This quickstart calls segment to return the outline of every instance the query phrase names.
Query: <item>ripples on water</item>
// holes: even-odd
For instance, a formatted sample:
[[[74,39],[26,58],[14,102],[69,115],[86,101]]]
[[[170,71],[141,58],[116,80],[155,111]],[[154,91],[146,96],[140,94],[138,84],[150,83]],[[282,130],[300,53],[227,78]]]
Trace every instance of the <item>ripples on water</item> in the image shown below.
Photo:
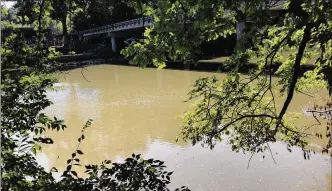
[[[327,184],[326,177],[330,177],[331,169],[331,159],[327,156],[319,154],[313,155],[310,160],[304,160],[300,149],[294,148],[290,154],[283,143],[276,143],[271,145],[277,164],[274,163],[269,153],[255,155],[251,161],[249,169],[247,169],[248,162],[251,155],[232,152],[229,145],[222,143],[217,144],[213,150],[203,148],[199,145],[193,146],[184,142],[175,142],[175,138],[181,131],[180,122],[174,118],[188,109],[189,105],[183,102],[187,98],[187,94],[195,80],[201,77],[211,76],[211,73],[183,71],[147,69],[142,70],[138,68],[106,65],[90,66],[84,75],[92,82],[85,81],[78,70],[71,71],[56,87],[63,87],[57,92],[50,91],[48,95],[55,104],[44,112],[64,118],[68,127],[64,132],[49,134],[55,139],[55,144],[43,147],[43,152],[38,157],[40,164],[47,168],[51,168],[54,164],[60,170],[65,168],[67,159],[77,146],[77,140],[82,126],[88,118],[94,119],[93,126],[86,131],[86,138],[80,148],[85,154],[81,157],[82,164],[96,164],[106,159],[111,159],[115,161],[122,161],[133,153],[142,153],[144,157],[164,160],[169,170],[173,170],[171,188],[187,185],[193,190],[286,190],[324,190]],[[305,107],[312,105],[308,97],[297,95],[292,107],[293,111],[300,111]],[[302,117],[298,124],[308,124],[315,121],[308,117]],[[321,145],[320,141],[313,141],[312,144]],[[76,170],[82,173],[84,169]],[[59,173],[54,175],[59,178]],[[219,77],[224,77],[221,73]]]

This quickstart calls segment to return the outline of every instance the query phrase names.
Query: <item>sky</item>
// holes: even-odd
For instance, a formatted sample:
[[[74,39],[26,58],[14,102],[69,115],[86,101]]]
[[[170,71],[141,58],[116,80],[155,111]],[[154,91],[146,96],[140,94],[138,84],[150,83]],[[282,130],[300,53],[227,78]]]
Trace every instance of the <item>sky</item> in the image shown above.
[[[6,8],[8,8],[12,7],[15,3],[14,1],[5,1],[7,2],[1,1],[1,5],[5,5]]]

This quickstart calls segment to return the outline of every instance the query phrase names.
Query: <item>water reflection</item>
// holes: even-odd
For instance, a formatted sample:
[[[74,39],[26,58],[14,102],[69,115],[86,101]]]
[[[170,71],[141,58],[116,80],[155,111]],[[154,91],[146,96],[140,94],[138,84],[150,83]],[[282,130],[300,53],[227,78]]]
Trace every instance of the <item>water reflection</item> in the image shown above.
[[[54,138],[56,144],[44,147],[44,155],[40,158],[42,164],[50,169],[53,164],[61,170],[65,169],[66,161],[77,146],[77,139],[87,118],[94,119],[92,127],[86,130],[85,139],[79,148],[86,154],[81,157],[82,164],[96,164],[106,159],[121,160],[135,152],[141,153],[146,157],[151,157],[164,160],[170,170],[175,170],[171,186],[187,185],[194,190],[315,190],[319,185],[315,179],[325,181],[324,176],[331,171],[331,165],[328,157],[318,154],[313,156],[310,161],[304,161],[300,149],[294,149],[292,153],[288,153],[283,144],[279,143],[272,145],[272,151],[279,153],[275,157],[278,164],[274,164],[269,154],[262,160],[262,155],[258,155],[253,158],[247,171],[247,165],[250,155],[231,152],[230,148],[223,143],[218,144],[214,150],[203,148],[199,145],[193,147],[183,142],[175,143],[175,138],[180,132],[180,122],[174,117],[184,112],[190,106],[183,102],[194,81],[200,77],[212,76],[212,73],[167,70],[141,69],[130,67],[103,65],[89,67],[84,75],[92,82],[86,81],[81,75],[80,70],[74,70],[61,81],[68,84],[63,90],[49,93],[49,97],[56,104],[46,110],[47,113],[54,114],[64,118],[68,127],[66,131],[58,133],[50,132],[50,136]],[[291,106],[293,111],[298,111],[313,104],[309,102],[310,97],[298,94]],[[303,116],[296,122],[301,125],[307,125],[316,121],[310,117]],[[322,141],[312,141],[316,144],[321,145]],[[317,130],[323,130],[320,125]],[[220,79],[225,75],[219,74]],[[85,169],[78,169],[79,173]]]
[[[313,177],[321,180],[325,180],[324,176],[331,168],[329,159],[317,155],[312,157],[309,161],[302,158],[300,149],[294,149],[292,153],[288,153],[285,147],[282,143],[276,143],[271,146],[272,150],[278,154],[274,156],[277,162],[277,166],[273,161],[269,154],[265,152],[266,158],[262,158],[263,154],[255,155],[250,164],[249,169],[247,167],[250,155],[245,155],[241,153],[233,153],[228,146],[224,144],[218,144],[215,150],[204,149],[199,146],[189,147],[184,148],[156,141],[150,144],[148,151],[144,156],[153,157],[158,152],[158,157],[164,160],[171,160],[172,162],[168,165],[170,169],[175,170],[172,184],[178,186],[182,184],[189,185],[196,190],[304,190],[312,188],[312,186],[317,184]],[[158,150],[164,151],[159,153]]]

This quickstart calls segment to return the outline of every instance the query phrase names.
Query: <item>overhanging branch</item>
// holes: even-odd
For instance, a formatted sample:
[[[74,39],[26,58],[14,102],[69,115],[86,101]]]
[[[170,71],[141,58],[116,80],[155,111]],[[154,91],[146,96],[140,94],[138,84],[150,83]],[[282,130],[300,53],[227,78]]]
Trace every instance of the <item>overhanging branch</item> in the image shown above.
[[[292,77],[289,88],[288,92],[287,97],[279,114],[278,119],[274,132],[274,134],[276,134],[281,123],[282,119],[286,112],[293,98],[297,82],[300,74],[300,70],[301,62],[307,43],[310,41],[311,31],[312,26],[308,24],[307,24],[304,30],[304,32],[303,37],[299,46],[299,50],[298,50],[293,68],[293,72]]]

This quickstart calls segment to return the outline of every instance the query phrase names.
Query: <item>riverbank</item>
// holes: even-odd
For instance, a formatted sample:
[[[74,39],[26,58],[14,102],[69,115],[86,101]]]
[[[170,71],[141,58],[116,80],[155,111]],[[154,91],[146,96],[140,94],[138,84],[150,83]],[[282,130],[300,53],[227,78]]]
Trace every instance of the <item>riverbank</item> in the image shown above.
[[[194,64],[187,65],[180,62],[167,61],[166,63],[166,67],[163,69],[182,70],[198,71],[211,72],[227,72],[229,71],[222,62],[215,62],[199,61],[198,63]],[[62,64],[62,68],[65,70],[83,67],[93,65],[105,64],[118,65],[129,66],[134,67],[138,67],[140,66],[130,64],[128,59],[115,58],[107,59],[101,59],[95,58],[97,59],[93,59],[78,61],[74,61],[63,63]],[[242,73],[248,73],[250,69],[252,69],[256,66],[253,64],[247,64],[239,70]],[[152,65],[148,65],[147,68],[156,68],[156,67]]]
[[[85,66],[103,64],[121,65],[128,66],[138,67],[137,65],[133,65],[128,62],[131,60],[119,56],[112,58],[99,58],[91,54],[82,54],[78,55],[68,55],[60,57],[59,60],[62,64],[64,70],[77,68]],[[219,57],[217,58],[207,59],[201,60],[194,64],[184,64],[180,62],[166,61],[166,67],[163,69],[187,70],[193,71],[216,72],[229,72],[232,68],[226,66],[225,63],[230,57]],[[253,63],[244,63],[238,71],[242,73],[247,73],[251,70],[257,67],[257,65]],[[313,65],[308,64],[301,66],[303,72],[314,69]],[[272,65],[272,70],[275,71],[280,67],[280,63],[276,63]],[[156,68],[152,65],[148,65],[147,68]]]
[[[176,62],[168,61],[166,62],[166,66],[164,69],[188,70],[199,71],[206,71],[210,72],[223,71],[225,72],[225,69],[223,67],[223,63],[219,62],[210,62],[200,61],[196,64],[186,65],[180,62]],[[117,58],[102,59],[98,58],[94,58],[94,59],[83,60],[66,62],[62,63],[63,68],[66,69],[72,69],[84,66],[103,64],[121,65],[128,66],[138,67],[137,65],[133,65],[129,63],[129,59]],[[147,68],[154,68],[156,67],[152,65],[148,65]],[[253,65],[247,66],[248,68],[253,68]]]

